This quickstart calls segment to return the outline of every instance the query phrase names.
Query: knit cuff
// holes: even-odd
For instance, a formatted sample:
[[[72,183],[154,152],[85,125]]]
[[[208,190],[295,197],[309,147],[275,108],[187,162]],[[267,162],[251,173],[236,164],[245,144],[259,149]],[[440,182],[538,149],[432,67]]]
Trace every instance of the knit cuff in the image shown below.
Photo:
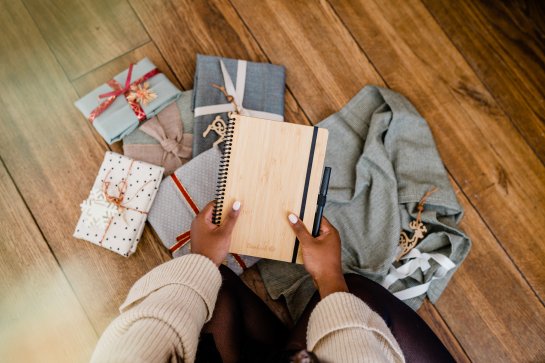
[[[127,298],[120,308],[120,312],[124,312],[133,305],[157,290],[168,285],[181,285],[189,287],[201,296],[207,307],[207,321],[211,318],[222,279],[218,268],[211,260],[204,256],[197,254],[191,254],[174,259],[155,268],[140,279],[135,283],[129,292]]]
[[[307,334],[307,345],[309,350],[314,350],[319,341],[329,335],[340,330],[353,328],[365,330],[382,336],[392,350],[403,359],[403,355],[397,342],[381,317],[371,310],[367,304],[353,294],[342,292],[338,292],[329,295],[320,302],[318,304],[313,311],[309,320]]]

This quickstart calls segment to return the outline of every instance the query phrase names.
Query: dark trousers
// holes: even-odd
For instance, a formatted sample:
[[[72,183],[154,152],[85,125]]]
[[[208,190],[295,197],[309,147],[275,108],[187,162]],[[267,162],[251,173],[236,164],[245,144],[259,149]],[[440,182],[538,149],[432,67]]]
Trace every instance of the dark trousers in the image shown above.
[[[306,349],[306,331],[311,312],[320,300],[318,293],[314,295],[296,325],[290,330],[274,315],[262,300],[256,295],[228,268],[221,266],[220,271],[223,278],[223,283],[219,293],[212,319],[203,328],[197,354],[197,362],[289,362],[289,357],[293,352]],[[382,317],[401,347],[407,362],[454,362],[453,358],[445,347],[423,320],[410,308],[377,283],[358,275],[348,273],[345,277],[350,292],[364,301],[368,306]]]

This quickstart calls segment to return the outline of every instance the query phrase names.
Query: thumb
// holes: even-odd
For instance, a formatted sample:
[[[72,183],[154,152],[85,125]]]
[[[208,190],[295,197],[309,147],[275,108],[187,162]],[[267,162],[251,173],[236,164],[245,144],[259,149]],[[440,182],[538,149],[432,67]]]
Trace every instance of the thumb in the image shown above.
[[[234,228],[235,225],[237,220],[240,213],[241,204],[240,201],[235,201],[233,204],[231,209],[227,214],[225,219],[220,227],[221,229],[230,234]]]
[[[304,243],[305,242],[313,239],[312,235],[309,233],[306,227],[302,221],[295,214],[291,213],[288,215],[288,219],[290,223],[290,224],[296,235],[299,240],[300,241]]]

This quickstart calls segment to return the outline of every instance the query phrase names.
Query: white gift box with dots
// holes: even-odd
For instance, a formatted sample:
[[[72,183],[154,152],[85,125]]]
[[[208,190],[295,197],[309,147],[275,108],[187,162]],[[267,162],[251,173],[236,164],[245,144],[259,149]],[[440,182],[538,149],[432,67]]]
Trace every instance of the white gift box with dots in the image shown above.
[[[127,257],[135,252],[144,228],[147,217],[161,181],[164,169],[158,166],[129,158],[113,152],[106,152],[104,159],[88,198],[81,205],[82,213],[79,219],[74,233],[74,237],[88,241]]]

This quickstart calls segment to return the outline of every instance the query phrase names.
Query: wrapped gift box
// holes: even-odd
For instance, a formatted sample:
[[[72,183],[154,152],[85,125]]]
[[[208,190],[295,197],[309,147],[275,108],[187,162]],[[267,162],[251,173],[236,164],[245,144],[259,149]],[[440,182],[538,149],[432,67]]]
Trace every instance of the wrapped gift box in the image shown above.
[[[192,221],[202,208],[209,202],[214,199],[217,179],[217,172],[221,156],[221,152],[216,146],[196,157],[181,167],[174,173],[162,181],[155,201],[149,213],[149,221],[164,245],[168,248],[174,258],[191,252],[190,237],[190,230]],[[224,264],[231,268],[235,273],[239,274],[259,260],[258,258],[233,254],[229,254]]]
[[[149,59],[145,58],[116,76],[111,80],[95,89],[74,103],[76,106],[93,125],[102,137],[110,144],[120,140],[138,127],[139,123],[155,116],[168,105],[180,97],[181,93],[168,79],[164,74],[160,73]]]
[[[123,138],[123,149],[125,155],[134,159],[145,161],[157,165],[163,166],[165,169],[164,175],[167,176],[171,174],[179,167],[191,159],[192,153],[192,148],[193,114],[191,109],[192,91],[183,91],[180,98],[173,102],[151,119],[145,122],[138,128]]]
[[[284,109],[285,71],[283,66],[210,56],[197,55],[196,69],[193,94],[194,124],[193,157],[212,147],[217,135],[209,133],[206,137],[202,135],[218,114],[227,122],[227,112],[234,111],[234,106],[226,98],[222,92],[210,85],[214,84],[224,87],[226,92],[232,96],[241,114],[272,120],[283,121]]]
[[[77,224],[74,237],[88,241],[111,250],[124,256],[128,256],[135,252],[142,233],[148,214],[162,178],[163,168],[149,163],[134,160],[125,156],[112,152],[106,152],[105,157],[88,198],[81,205],[82,213]]]

